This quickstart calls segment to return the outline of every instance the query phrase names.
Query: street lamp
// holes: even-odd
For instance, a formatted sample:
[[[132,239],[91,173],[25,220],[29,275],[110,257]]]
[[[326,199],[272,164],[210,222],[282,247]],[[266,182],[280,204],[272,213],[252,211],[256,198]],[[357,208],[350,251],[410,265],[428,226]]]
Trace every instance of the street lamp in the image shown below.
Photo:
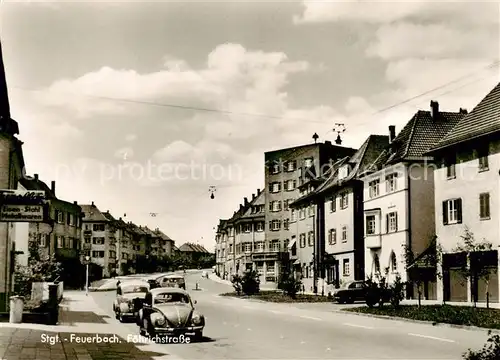
[[[85,256],[86,264],[86,296],[88,296],[89,282],[89,268],[90,256]]]

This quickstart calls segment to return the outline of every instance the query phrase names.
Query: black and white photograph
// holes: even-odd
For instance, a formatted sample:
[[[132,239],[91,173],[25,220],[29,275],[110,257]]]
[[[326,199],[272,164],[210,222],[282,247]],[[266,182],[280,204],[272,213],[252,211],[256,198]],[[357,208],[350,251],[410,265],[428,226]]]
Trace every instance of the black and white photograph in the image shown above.
[[[0,0],[0,360],[311,360],[500,360],[500,1],[367,0]]]

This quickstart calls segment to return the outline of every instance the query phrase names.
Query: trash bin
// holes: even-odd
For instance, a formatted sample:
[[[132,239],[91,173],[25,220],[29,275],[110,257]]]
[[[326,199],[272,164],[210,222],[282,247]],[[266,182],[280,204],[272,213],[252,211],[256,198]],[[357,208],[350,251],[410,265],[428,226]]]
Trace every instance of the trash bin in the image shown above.
[[[9,322],[12,323],[22,323],[23,310],[24,306],[24,298],[20,296],[14,296],[10,297],[10,317]]]

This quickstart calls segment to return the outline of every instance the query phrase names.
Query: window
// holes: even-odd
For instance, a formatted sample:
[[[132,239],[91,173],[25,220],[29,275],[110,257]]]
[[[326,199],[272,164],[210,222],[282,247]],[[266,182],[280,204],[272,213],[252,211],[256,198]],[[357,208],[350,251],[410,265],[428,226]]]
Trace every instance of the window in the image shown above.
[[[397,230],[397,214],[396,212],[392,212],[386,215],[386,231],[387,233],[392,232],[396,232]]]
[[[346,209],[348,206],[348,193],[343,193],[341,196],[341,207],[342,209]]]
[[[64,224],[64,216],[63,212],[62,212],[58,210],[56,210],[57,214],[57,222],[62,224],[63,222]]]
[[[314,232],[312,231],[311,230],[308,234],[308,246],[310,246],[310,247],[314,246]]]
[[[279,252],[280,250],[280,241],[278,240],[272,240],[271,243],[271,251],[275,252]]]
[[[287,167],[287,171],[290,172],[295,171],[296,167],[296,161],[294,160],[292,161],[288,161],[286,165]]]
[[[296,180],[287,180],[286,183],[286,189],[287,191],[291,191],[295,190],[296,186]]]
[[[489,163],[488,159],[489,153],[489,145],[485,145],[485,146],[479,149],[478,150],[478,159],[479,171],[485,171],[489,170]]]
[[[85,230],[87,231],[90,230],[90,225],[86,224],[85,226]]]
[[[271,201],[270,204],[270,211],[274,212],[278,212],[281,211],[281,201]]]
[[[289,230],[289,226],[290,218],[289,220],[288,218],[284,220],[283,224],[284,230]]]
[[[397,190],[397,173],[395,173],[387,176],[386,177],[386,192],[389,193],[393,192]]]
[[[297,220],[297,214],[295,209],[292,209],[291,212],[291,220],[292,222]]]
[[[264,242],[257,242],[256,244],[255,242],[256,250],[256,251],[261,252],[265,251],[264,250]]]
[[[103,245],[105,242],[105,238],[103,237],[93,237],[93,244],[99,245]]]
[[[397,272],[397,261],[396,257],[394,253],[392,253],[391,256],[391,271],[394,272],[392,273]]]
[[[451,199],[443,202],[443,224],[447,225],[448,224],[456,224],[462,222],[462,199]]]
[[[248,233],[251,231],[251,225],[249,224],[243,224],[243,232]]]
[[[309,216],[314,216],[315,214],[315,209],[314,205],[310,205],[312,206],[309,206],[308,210]]]
[[[480,207],[480,219],[485,220],[490,219],[490,194],[488,193],[481,193],[479,197]]]
[[[116,251],[109,251],[109,257],[112,258],[116,258]]]
[[[262,222],[258,222],[256,225],[256,227],[257,231],[261,232],[264,231],[264,224]]]
[[[306,246],[306,235],[307,234],[303,233],[299,235],[299,245],[302,249],[303,248]]]
[[[371,181],[369,184],[369,197],[372,198],[377,197],[379,194],[379,187],[380,181],[378,178],[377,180]]]
[[[284,242],[284,249],[287,250],[289,245],[290,240],[289,239],[285,239]]]
[[[95,258],[104,258],[104,251],[92,251],[92,257]]]
[[[281,191],[281,183],[279,182],[275,182],[270,184],[270,188],[272,193],[277,193]]]
[[[302,220],[306,218],[306,210],[307,209],[303,208],[299,210],[299,218]]]
[[[343,243],[347,242],[347,226],[344,225],[342,228],[342,241]]]
[[[374,235],[376,231],[376,222],[374,214],[366,217],[366,235]]]
[[[93,224],[93,231],[105,231],[105,224]]]
[[[273,220],[271,221],[270,222],[270,230],[272,231],[276,231],[280,230],[281,226],[281,221],[279,220]]]
[[[229,244],[229,253],[233,253],[233,244]]]
[[[304,166],[305,168],[309,168],[313,166],[313,158],[308,158],[304,160]]]
[[[336,210],[336,196],[334,196],[331,198],[330,205],[330,212],[335,212]]]
[[[343,276],[349,276],[350,274],[350,266],[349,259],[343,259]]]
[[[329,245],[335,245],[337,240],[336,237],[336,229],[331,229],[329,230],[328,241]]]
[[[122,253],[122,259],[127,260],[129,257],[127,253]]]
[[[280,171],[280,166],[278,162],[277,161],[273,161],[272,164],[271,170],[271,174],[278,174]]]
[[[244,246],[244,252],[247,253],[251,253],[252,251],[252,244],[250,243],[245,243]]]
[[[57,236],[57,248],[64,248],[64,237],[62,236]]]
[[[289,203],[291,203],[291,201],[289,200],[284,200],[283,205],[283,207],[284,211],[288,211],[289,209]]]
[[[49,240],[49,235],[43,234],[39,234],[39,236],[38,243],[40,247],[47,247],[47,245],[50,241]]]
[[[452,179],[456,178],[456,158],[452,157],[448,157],[446,160],[446,163],[447,179]]]
[[[64,247],[70,249],[74,247],[73,239],[68,237],[64,237],[66,238],[63,238]]]

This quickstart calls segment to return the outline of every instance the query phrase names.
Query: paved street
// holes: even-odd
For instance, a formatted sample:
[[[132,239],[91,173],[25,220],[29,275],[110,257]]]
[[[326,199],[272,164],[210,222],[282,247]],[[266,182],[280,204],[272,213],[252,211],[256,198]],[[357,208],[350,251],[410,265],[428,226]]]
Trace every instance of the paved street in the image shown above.
[[[183,359],[354,359],[460,359],[462,353],[470,347],[475,348],[482,347],[487,338],[486,332],[459,329],[372,318],[335,312],[331,309],[338,309],[343,305],[325,304],[311,304],[309,311],[307,305],[273,304],[219,297],[217,294],[233,290],[228,285],[201,278],[200,273],[187,275],[187,288],[198,302],[197,308],[206,315],[207,323],[204,341],[198,343],[161,345],[168,347],[168,352]],[[97,292],[91,294],[100,308],[112,315],[112,304],[115,294],[111,292]],[[115,321],[124,337],[128,333],[133,335],[138,333],[137,325],[133,324],[118,325],[117,321],[111,318],[111,322]],[[192,291],[197,280],[202,291]]]

